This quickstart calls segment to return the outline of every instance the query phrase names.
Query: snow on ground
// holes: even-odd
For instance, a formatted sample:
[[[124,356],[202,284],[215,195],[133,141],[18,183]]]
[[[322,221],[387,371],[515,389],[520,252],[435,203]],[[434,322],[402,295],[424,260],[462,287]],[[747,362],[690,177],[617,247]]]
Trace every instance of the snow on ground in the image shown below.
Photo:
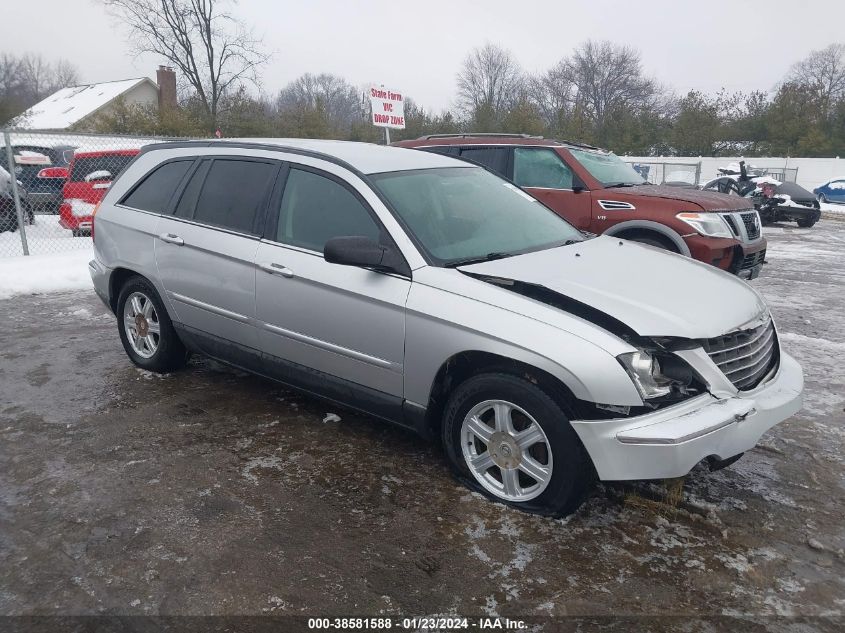
[[[90,246],[90,240],[87,240],[89,248],[72,250],[67,252],[26,256],[0,257],[0,300],[21,294],[35,294],[67,290],[91,289],[92,285],[87,263],[93,258],[93,252]]]
[[[845,214],[845,204],[841,204],[826,202],[828,203],[820,203],[820,207],[822,211],[835,214]]]
[[[83,250],[90,253],[92,246],[91,237],[73,237],[72,231],[59,226],[59,215],[43,215],[37,214],[34,219],[35,223],[31,225],[27,224],[25,230],[30,255],[57,253],[72,250]],[[0,233],[0,258],[7,256],[23,255],[21,237],[19,231]]]

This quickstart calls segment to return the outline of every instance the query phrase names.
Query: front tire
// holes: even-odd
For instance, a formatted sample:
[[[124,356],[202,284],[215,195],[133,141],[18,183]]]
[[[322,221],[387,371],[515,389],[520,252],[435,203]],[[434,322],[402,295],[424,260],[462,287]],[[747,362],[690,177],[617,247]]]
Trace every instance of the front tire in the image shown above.
[[[828,202],[827,201],[826,196],[822,193],[821,192],[818,196],[818,200],[820,204],[824,204]]]
[[[150,282],[139,276],[129,278],[122,288],[117,303],[118,328],[121,341],[127,354],[134,364],[144,369],[160,373],[166,373],[183,367],[187,360],[187,352],[177,334],[157,292]]]
[[[504,373],[487,373],[468,379],[454,391],[445,409],[442,431],[445,451],[453,469],[463,482],[492,499],[529,512],[560,517],[572,512],[581,504],[585,492],[594,478],[594,470],[588,456],[562,408],[541,388],[526,379]]]
[[[813,226],[817,221],[816,219],[797,219],[797,225],[802,228],[809,228]]]

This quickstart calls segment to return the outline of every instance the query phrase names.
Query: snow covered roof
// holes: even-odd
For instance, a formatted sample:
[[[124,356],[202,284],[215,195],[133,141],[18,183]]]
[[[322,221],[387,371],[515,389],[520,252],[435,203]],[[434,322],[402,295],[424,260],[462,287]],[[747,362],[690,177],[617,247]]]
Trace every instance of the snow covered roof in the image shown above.
[[[155,85],[148,77],[137,78],[78,86],[61,89],[30,108],[16,118],[12,123],[15,127],[49,130],[66,129],[102,108],[116,98],[145,82]]]

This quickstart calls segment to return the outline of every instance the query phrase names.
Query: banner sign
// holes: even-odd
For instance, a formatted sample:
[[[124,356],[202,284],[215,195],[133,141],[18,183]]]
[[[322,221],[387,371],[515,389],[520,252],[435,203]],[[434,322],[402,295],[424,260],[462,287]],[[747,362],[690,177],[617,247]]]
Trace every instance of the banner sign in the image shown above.
[[[374,126],[398,129],[405,129],[404,110],[404,103],[402,94],[381,87],[371,86],[370,93],[372,123]]]

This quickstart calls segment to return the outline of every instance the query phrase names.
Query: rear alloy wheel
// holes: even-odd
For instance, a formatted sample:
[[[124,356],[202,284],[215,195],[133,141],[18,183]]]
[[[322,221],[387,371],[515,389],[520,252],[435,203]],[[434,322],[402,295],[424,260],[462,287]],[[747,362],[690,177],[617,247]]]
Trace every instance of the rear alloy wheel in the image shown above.
[[[186,350],[173,327],[172,323],[155,289],[147,280],[140,277],[133,277],[124,286],[118,299],[117,313],[120,338],[125,350],[132,361],[141,368],[157,372],[167,372],[183,367],[187,359]]]
[[[475,376],[460,384],[452,394],[444,412],[442,431],[445,451],[452,467],[463,482],[494,500],[531,512],[555,516],[570,513],[578,507],[589,484],[594,479],[594,469],[578,437],[561,406],[535,383],[524,378],[505,373],[488,373]]]

